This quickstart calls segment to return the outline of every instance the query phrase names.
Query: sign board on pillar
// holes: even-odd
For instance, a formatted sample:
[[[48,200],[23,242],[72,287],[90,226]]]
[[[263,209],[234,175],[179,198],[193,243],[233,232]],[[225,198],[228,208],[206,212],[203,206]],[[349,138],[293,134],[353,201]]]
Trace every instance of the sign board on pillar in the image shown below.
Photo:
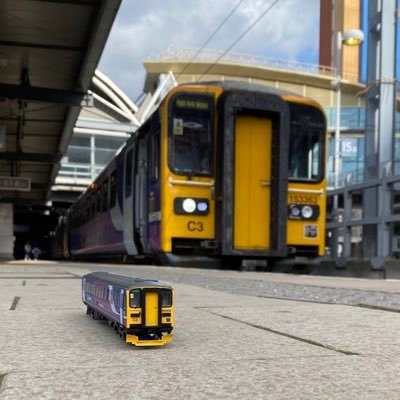
[[[0,191],[30,191],[31,189],[31,180],[28,178],[12,177],[8,177],[0,176]]]

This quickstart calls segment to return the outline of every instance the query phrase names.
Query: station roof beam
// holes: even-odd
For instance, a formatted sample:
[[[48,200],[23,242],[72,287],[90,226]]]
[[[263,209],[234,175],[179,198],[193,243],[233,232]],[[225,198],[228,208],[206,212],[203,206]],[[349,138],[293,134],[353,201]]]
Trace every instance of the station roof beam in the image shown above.
[[[0,22],[0,140],[0,177],[26,178],[30,180],[30,191],[5,191],[0,189],[0,201],[25,202],[39,205],[48,200],[63,156],[70,141],[77,118],[89,87],[120,4],[122,0],[4,0],[1,7]]]

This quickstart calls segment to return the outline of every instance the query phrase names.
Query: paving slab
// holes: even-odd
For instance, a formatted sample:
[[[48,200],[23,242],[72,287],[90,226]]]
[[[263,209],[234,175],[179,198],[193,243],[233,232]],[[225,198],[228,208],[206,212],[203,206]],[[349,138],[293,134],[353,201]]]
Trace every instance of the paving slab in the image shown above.
[[[173,283],[176,295],[176,317],[173,342],[158,348],[138,348],[125,344],[104,321],[96,321],[87,316],[82,302],[79,275],[89,271],[84,264],[77,265],[36,263],[28,266],[20,264],[0,265],[0,399],[110,399],[121,398],[154,399],[160,398],[177,399],[391,399],[400,398],[400,383],[398,379],[400,314],[350,306],[301,302],[231,294],[190,285]]]

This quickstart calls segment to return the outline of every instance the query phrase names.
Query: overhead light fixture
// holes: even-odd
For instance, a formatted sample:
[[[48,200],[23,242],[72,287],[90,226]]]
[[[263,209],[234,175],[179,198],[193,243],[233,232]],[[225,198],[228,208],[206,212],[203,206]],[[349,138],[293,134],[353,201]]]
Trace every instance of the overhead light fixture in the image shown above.
[[[342,43],[349,46],[357,46],[364,42],[364,34],[361,30],[357,29],[352,29],[342,33]]]

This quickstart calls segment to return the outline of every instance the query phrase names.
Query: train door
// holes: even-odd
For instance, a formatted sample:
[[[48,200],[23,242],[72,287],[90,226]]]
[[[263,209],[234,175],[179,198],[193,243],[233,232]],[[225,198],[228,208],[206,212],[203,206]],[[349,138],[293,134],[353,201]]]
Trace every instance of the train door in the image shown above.
[[[270,229],[264,229],[270,226],[271,216],[271,160],[272,126],[271,119],[243,114],[238,114],[235,123],[234,181],[234,204],[233,227],[233,249],[238,250],[268,250],[270,246]]]
[[[222,95],[219,102],[218,152],[220,156],[216,185],[217,197],[223,200],[217,202],[216,216],[217,238],[221,245],[223,255],[230,255],[266,257],[285,257],[287,252],[286,243],[288,164],[289,110],[286,103],[277,96],[265,93],[257,93],[242,91],[229,91]]]
[[[146,327],[159,326],[159,295],[157,291],[147,290],[145,292],[145,321],[144,323]]]
[[[137,255],[138,253],[136,246],[134,242],[134,215],[133,211],[134,203],[134,197],[133,182],[134,176],[133,172],[134,160],[134,145],[128,147],[125,153],[124,168],[123,202],[124,218],[123,222],[124,226],[123,230],[124,232],[124,244],[128,255]]]

